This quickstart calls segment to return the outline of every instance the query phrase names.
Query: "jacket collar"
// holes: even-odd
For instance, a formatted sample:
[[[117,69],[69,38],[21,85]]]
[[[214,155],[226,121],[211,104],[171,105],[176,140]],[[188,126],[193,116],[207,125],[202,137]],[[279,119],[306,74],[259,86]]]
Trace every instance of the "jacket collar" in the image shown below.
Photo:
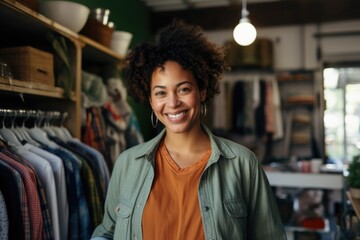
[[[214,162],[217,162],[220,156],[224,157],[222,158],[230,159],[235,157],[235,155],[232,150],[228,147],[228,144],[226,144],[226,140],[220,137],[214,135],[205,125],[201,124],[202,127],[208,135],[210,139],[212,151],[212,153],[208,164],[210,164]],[[165,133],[165,129],[163,129],[157,136],[141,145],[141,146],[137,151],[136,158],[140,158],[144,156],[145,154],[145,156],[148,161],[152,161],[155,157],[155,154],[158,146],[162,138],[164,137]]]

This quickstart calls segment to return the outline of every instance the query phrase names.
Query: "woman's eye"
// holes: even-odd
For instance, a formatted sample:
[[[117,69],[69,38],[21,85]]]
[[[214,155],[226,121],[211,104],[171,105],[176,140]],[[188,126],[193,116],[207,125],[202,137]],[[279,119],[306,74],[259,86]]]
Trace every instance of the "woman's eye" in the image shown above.
[[[161,96],[165,95],[165,92],[163,91],[158,91],[160,92],[155,92],[155,96]]]
[[[183,88],[179,89],[180,94],[181,93],[185,92],[189,92],[191,90],[188,88]]]

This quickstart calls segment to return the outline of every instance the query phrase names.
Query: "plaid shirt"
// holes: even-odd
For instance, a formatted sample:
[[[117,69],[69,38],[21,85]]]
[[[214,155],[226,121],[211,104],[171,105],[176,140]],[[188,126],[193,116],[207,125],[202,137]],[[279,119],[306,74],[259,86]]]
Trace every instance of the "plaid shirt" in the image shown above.
[[[82,179],[87,180],[85,181],[84,182],[84,189],[86,198],[88,203],[91,219],[92,227],[91,232],[94,230],[95,226],[99,225],[101,223],[103,214],[103,206],[100,201],[100,196],[97,187],[96,187],[94,175],[90,167],[85,160],[80,157],[78,158],[81,159],[80,171]]]
[[[45,191],[41,182],[39,178],[38,180],[38,186],[37,184],[39,196],[41,204],[42,215],[43,219],[42,239],[43,240],[50,240],[54,239],[53,228],[50,216],[48,205],[46,197]]]
[[[101,114],[101,109],[97,107],[92,107],[87,109],[86,120],[86,126],[84,134],[82,138],[82,141],[89,146],[93,147],[94,148],[100,152],[104,157],[108,165],[109,170],[111,171],[113,167],[113,162],[112,164],[111,158],[109,154],[109,151],[106,145],[106,137],[104,131],[105,131],[104,122],[104,121]]]
[[[9,229],[9,223],[7,209],[6,205],[5,200],[1,191],[0,192],[0,231],[0,239],[2,240],[6,240],[8,239]]]
[[[40,203],[36,185],[36,179],[30,174],[29,170],[25,166],[4,154],[3,152],[0,152],[0,158],[2,159],[17,171],[23,179],[25,188],[28,207],[29,211],[31,235],[31,239],[41,239],[42,233],[42,228],[43,222]]]
[[[8,210],[9,224],[9,239],[22,239],[29,240],[31,239],[30,232],[30,224],[28,208],[25,188],[21,177],[19,173],[9,165],[0,159],[0,186],[3,191],[4,189],[4,196],[7,203]]]
[[[7,156],[8,156],[21,163],[26,167],[28,168],[30,174],[34,180],[36,184],[40,202],[41,210],[43,221],[42,236],[42,240],[50,240],[54,239],[53,227],[50,216],[50,213],[47,201],[45,190],[39,178],[35,169],[27,159],[20,155],[18,155],[14,149],[10,148],[3,151]]]

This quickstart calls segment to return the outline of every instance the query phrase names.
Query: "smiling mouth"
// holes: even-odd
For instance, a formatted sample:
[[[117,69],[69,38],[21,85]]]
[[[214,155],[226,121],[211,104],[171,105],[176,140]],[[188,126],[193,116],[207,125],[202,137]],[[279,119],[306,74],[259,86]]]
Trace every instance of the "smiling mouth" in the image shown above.
[[[185,111],[182,112],[174,114],[166,114],[170,119],[175,120],[179,119],[185,115]]]

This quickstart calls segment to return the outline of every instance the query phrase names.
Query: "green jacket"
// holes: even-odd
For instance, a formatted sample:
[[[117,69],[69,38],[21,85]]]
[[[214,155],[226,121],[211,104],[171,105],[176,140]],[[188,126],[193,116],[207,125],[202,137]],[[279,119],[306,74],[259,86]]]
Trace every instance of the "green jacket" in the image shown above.
[[[221,240],[243,240],[247,239],[254,240],[278,240],[287,239],[284,230],[273,194],[262,168],[254,154],[246,148],[236,143],[213,135],[208,129],[204,127],[210,137],[212,153],[200,181],[198,192],[204,230],[206,239]],[[103,222],[95,230],[92,239],[114,239],[119,240],[142,239],[142,214],[154,179],[155,157],[157,147],[165,133],[164,129],[157,137],[145,143],[136,146],[123,152],[116,162],[110,182],[106,201]],[[162,222],[162,219],[154,219],[154,221]]]

